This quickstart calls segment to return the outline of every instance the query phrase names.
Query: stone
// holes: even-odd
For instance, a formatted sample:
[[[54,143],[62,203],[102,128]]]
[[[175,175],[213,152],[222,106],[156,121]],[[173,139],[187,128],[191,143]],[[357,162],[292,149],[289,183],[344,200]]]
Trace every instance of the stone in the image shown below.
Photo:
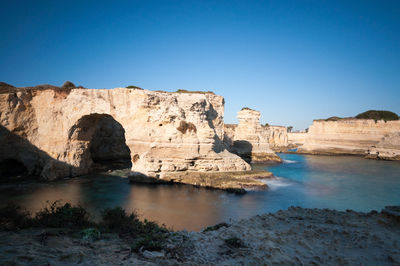
[[[35,87],[17,88],[10,86],[0,93],[0,121],[3,134],[0,150],[0,162],[11,158],[17,160],[27,167],[29,174],[38,176],[45,180],[82,175],[98,170],[105,170],[111,167],[122,167],[128,164],[132,171],[151,177],[162,178],[167,173],[202,172],[247,171],[251,170],[251,166],[237,155],[230,152],[223,141],[224,133],[224,98],[212,93],[175,93],[145,90],[133,88],[99,89],[69,88],[64,90],[49,84]]]
[[[334,121],[314,120],[314,121],[305,137],[303,145],[299,147],[298,152],[302,153],[317,154],[345,154],[362,155],[371,158],[396,160],[400,160],[399,151],[399,139],[398,135],[400,131],[400,121],[390,121],[366,119],[356,119],[351,118]]]
[[[145,259],[149,259],[164,258],[165,257],[165,253],[162,251],[148,251],[146,250],[142,252],[143,257],[147,258]]]
[[[258,170],[260,171],[244,171],[222,172],[203,172],[199,171],[193,172],[188,171],[182,172],[169,172],[163,174],[163,179],[145,176],[139,173],[133,173],[129,178],[131,183],[158,184],[162,183],[167,184],[171,184],[176,183],[192,185],[202,187],[218,189],[240,194],[244,194],[247,189],[253,189],[262,190],[267,188],[267,184],[260,180],[273,178],[273,174],[269,172]]]
[[[249,162],[251,161],[255,162],[270,161],[274,161],[281,162],[281,160],[270,147],[270,145],[285,145],[285,138],[287,143],[287,136],[280,136],[280,127],[273,128],[269,126],[262,126],[260,123],[260,112],[249,108],[243,108],[237,115],[239,123],[236,125],[231,125],[229,124],[225,125],[225,132],[224,141],[229,148],[230,151],[239,155],[244,158]]]
[[[375,159],[394,160],[400,160],[400,132],[396,133],[392,133],[385,135],[379,143],[375,146],[371,146],[368,151],[367,158]]]
[[[400,206],[385,206],[384,210],[383,208],[381,212],[381,213],[394,218],[400,221]]]

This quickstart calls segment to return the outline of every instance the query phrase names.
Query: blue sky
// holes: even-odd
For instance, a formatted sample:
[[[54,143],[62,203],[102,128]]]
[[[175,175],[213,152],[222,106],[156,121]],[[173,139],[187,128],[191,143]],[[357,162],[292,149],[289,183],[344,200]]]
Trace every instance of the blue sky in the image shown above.
[[[400,1],[233,1],[36,1],[14,1],[2,1],[0,21],[0,80],[18,86],[49,84],[60,85],[66,80],[91,88],[111,88],[130,85],[136,85],[146,89],[174,91],[178,89],[199,90],[211,90],[225,97],[225,123],[236,123],[236,113],[245,106],[262,111],[262,123],[292,126],[299,130],[308,127],[313,119],[334,116],[352,116],[369,109],[379,109],[392,110],[400,115]]]

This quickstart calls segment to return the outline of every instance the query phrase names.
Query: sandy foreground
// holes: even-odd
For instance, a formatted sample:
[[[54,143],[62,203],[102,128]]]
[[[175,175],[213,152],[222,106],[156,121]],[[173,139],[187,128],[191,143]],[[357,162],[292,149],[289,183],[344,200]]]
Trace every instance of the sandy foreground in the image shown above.
[[[103,235],[100,240],[86,240],[56,231],[39,229],[29,229],[16,232],[0,232],[0,265],[7,265],[124,265],[128,264],[147,265],[175,265],[179,264],[190,265],[272,265],[276,264],[305,265],[319,264],[330,265],[400,265],[400,207],[389,208],[380,212],[361,213],[352,211],[345,212],[323,209],[306,209],[298,207],[292,207],[287,210],[271,214],[258,215],[248,219],[238,221],[213,231],[201,232],[190,232],[182,231],[171,233],[166,248],[161,252],[142,251],[138,253],[131,252],[129,243],[115,235]],[[231,244],[227,239],[240,239],[240,245]]]

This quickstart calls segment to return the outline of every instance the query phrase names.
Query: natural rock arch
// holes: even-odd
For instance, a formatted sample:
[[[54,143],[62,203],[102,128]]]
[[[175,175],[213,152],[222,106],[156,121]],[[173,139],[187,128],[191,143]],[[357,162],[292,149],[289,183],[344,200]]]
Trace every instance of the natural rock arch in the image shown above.
[[[131,153],[129,148],[126,144],[125,133],[124,127],[110,115],[95,113],[83,116],[68,130],[67,158],[73,166],[77,167],[76,171],[80,173],[88,173],[95,170],[101,170],[116,169],[131,168],[132,164],[131,159]]]

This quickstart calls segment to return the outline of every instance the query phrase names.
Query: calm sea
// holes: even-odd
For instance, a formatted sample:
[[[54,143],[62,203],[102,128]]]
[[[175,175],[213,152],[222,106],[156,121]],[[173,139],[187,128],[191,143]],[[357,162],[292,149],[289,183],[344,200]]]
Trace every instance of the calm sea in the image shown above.
[[[100,174],[49,183],[40,183],[8,184],[0,185],[0,205],[13,201],[34,212],[45,206],[47,201],[61,200],[65,202],[78,203],[86,207],[97,217],[102,209],[117,206],[121,206],[129,211],[135,210],[144,218],[162,223],[176,230],[200,230],[205,227],[220,222],[249,217],[253,215],[285,209],[292,205],[313,208],[331,208],[341,210],[351,209],[361,211],[379,210],[388,205],[400,205],[400,162],[376,161],[353,156],[326,156],[287,154],[279,154],[284,160],[283,164],[263,165],[253,165],[257,169],[265,169],[274,173],[276,179],[266,181],[270,189],[264,191],[250,191],[244,195],[230,194],[222,191],[199,188],[183,185],[162,185],[154,186],[129,184],[128,179],[117,172],[110,174]]]

